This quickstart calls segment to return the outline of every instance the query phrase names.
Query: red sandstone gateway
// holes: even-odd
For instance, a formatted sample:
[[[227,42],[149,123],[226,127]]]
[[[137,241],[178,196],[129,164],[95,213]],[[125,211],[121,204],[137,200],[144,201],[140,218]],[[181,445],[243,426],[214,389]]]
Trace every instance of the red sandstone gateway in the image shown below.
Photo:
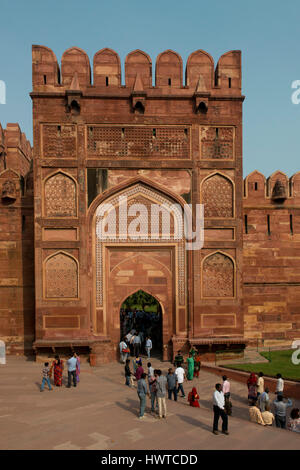
[[[170,49],[158,55],[155,67],[155,86],[152,86],[152,62],[147,54],[139,50],[129,53],[125,62],[125,86],[121,85],[120,57],[112,49],[102,49],[94,55],[92,83],[89,59],[84,51],[75,47],[64,52],[60,68],[53,52],[44,46],[33,46],[33,115],[34,137],[33,156],[29,144],[17,125],[9,124],[6,130],[0,129],[0,200],[1,312],[0,335],[7,343],[9,352],[63,353],[73,348],[97,361],[110,361],[117,357],[120,338],[120,308],[128,297],[141,290],[154,297],[159,304],[161,315],[161,354],[164,360],[173,358],[178,350],[195,346],[206,356],[218,350],[241,350],[248,341],[264,340],[266,345],[278,338],[288,343],[300,334],[300,273],[295,260],[299,225],[296,218],[300,194],[300,175],[295,175],[289,182],[284,174],[277,172],[267,180],[256,171],[242,181],[242,126],[241,51],[230,51],[221,56],[216,67],[210,55],[201,50],[193,52],[187,60],[184,84],[182,58]],[[205,242],[201,250],[187,251],[185,239],[99,239],[96,229],[99,210],[109,203],[119,215],[121,196],[126,196],[130,210],[139,204],[163,207],[204,204]],[[172,214],[170,223],[174,230],[177,218]]]

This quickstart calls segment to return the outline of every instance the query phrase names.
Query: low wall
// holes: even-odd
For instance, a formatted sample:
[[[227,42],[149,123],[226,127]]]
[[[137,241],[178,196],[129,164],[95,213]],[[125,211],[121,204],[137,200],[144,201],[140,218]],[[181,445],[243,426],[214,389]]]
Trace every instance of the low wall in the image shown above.
[[[246,384],[249,377],[249,373],[241,371],[230,369],[223,366],[216,366],[208,364],[202,364],[200,369],[221,376],[226,375],[230,379],[242,383]],[[288,380],[284,380],[284,396],[295,399],[300,400],[300,382],[295,382]],[[265,386],[269,388],[270,392],[275,392],[277,379],[264,376],[264,380]]]

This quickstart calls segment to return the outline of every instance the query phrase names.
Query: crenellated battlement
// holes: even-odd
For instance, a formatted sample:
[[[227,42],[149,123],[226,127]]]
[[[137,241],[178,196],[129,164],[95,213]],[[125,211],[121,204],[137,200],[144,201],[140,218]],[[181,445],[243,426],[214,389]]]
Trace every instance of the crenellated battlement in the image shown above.
[[[244,178],[244,200],[248,202],[255,201],[255,204],[260,204],[264,205],[269,204],[274,204],[289,205],[294,201],[298,203],[300,202],[300,172],[296,173],[289,178],[284,172],[277,170],[267,178],[263,174],[257,170],[255,170]]]
[[[25,176],[29,170],[32,157],[32,149],[31,145],[17,123],[8,123],[5,130],[3,129],[0,123],[0,171],[10,168],[19,173],[20,175]]]
[[[107,91],[120,88],[126,88],[140,92],[152,89],[160,89],[164,94],[167,90],[171,94],[180,89],[199,94],[234,95],[241,93],[241,50],[229,51],[221,56],[215,69],[213,58],[206,51],[198,50],[190,54],[187,61],[185,71],[185,83],[183,83],[183,61],[179,54],[171,50],[166,50],[158,55],[155,66],[155,87],[152,86],[152,61],[148,54],[140,50],[130,51],[125,60],[125,87],[121,85],[121,62],[119,56],[114,50],[107,48],[102,49],[95,53],[93,60],[93,71],[91,71],[90,61],[86,53],[81,49],[74,46],[63,53],[60,67],[53,51],[45,46],[32,45],[33,91],[45,91],[72,90],[75,84],[77,90],[83,91],[88,88],[101,88]]]

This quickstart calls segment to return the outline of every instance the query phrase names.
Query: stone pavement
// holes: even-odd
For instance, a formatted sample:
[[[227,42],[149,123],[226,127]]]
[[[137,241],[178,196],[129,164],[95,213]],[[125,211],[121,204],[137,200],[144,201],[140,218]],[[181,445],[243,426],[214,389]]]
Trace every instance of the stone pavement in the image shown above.
[[[177,403],[167,400],[168,416],[166,420],[158,420],[148,413],[144,420],[138,420],[138,401],[136,390],[124,386],[123,366],[115,363],[92,369],[88,364],[82,364],[81,382],[77,388],[56,388],[51,392],[45,387],[45,392],[39,393],[42,364],[29,361],[20,357],[8,357],[7,366],[0,366],[0,449],[79,449],[108,450],[142,449],[175,450],[192,449],[299,449],[300,435],[283,430],[261,426],[249,422],[245,385],[232,381],[233,416],[229,418],[229,436],[212,434],[212,422],[211,397],[214,386],[218,379],[215,375],[202,371],[199,378],[185,384],[186,396],[192,386],[196,386],[200,396],[200,409],[190,407],[186,399],[179,398]],[[170,363],[162,363],[157,360],[151,360],[153,366],[167,371]]]

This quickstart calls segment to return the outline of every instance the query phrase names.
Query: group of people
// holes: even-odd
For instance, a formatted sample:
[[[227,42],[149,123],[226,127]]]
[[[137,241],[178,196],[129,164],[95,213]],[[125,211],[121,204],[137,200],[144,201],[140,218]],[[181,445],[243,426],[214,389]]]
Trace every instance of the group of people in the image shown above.
[[[150,336],[145,337],[142,331],[138,332],[133,329],[125,336],[121,340],[119,345],[120,351],[120,359],[122,363],[125,363],[129,356],[133,356],[138,357],[141,353],[143,348],[146,353],[148,358],[150,358],[153,345]]]
[[[42,371],[42,381],[40,391],[43,392],[45,384],[47,383],[49,390],[53,390],[51,386],[50,378],[52,378],[52,372],[53,374],[53,382],[55,386],[60,387],[63,385],[63,380],[64,362],[57,354],[50,367],[49,362],[45,362]],[[70,388],[73,379],[73,386],[76,387],[79,381],[80,369],[80,358],[75,352],[70,359],[66,361],[67,367],[68,380],[67,384],[67,388]]]
[[[178,351],[174,361],[175,368],[170,368],[165,376],[160,369],[154,369],[149,361],[147,365],[147,371],[143,369],[142,359],[138,354],[133,361],[133,373],[130,368],[130,359],[126,358],[125,373],[125,382],[127,386],[133,387],[136,381],[139,401],[139,419],[144,418],[147,396],[150,400],[151,412],[160,419],[167,418],[167,399],[177,401],[179,396],[185,399],[184,383],[191,380],[195,377],[199,377],[201,363],[198,351],[191,348],[186,363],[186,371],[183,365],[184,359],[182,352]],[[298,408],[293,408],[290,414],[290,419],[286,422],[287,409],[292,406],[292,400],[283,398],[284,382],[281,375],[277,373],[276,398],[273,402],[274,415],[271,411],[269,388],[264,386],[264,377],[262,371],[257,376],[252,372],[247,382],[250,421],[267,426],[275,422],[276,426],[300,433],[300,417]],[[228,436],[228,418],[232,413],[232,405],[230,397],[230,382],[225,374],[222,383],[216,383],[212,398],[213,406],[213,434],[219,434],[218,425],[221,417],[222,423],[222,433]],[[199,397],[196,387],[193,387],[188,396],[189,406],[200,408]]]
[[[151,412],[159,418],[167,418],[167,408],[166,397],[171,400],[173,398],[176,402],[180,392],[183,399],[185,395],[183,384],[187,379],[186,374],[181,362],[177,364],[175,370],[169,367],[167,375],[163,375],[161,369],[154,369],[149,361],[147,364],[147,374],[144,370],[141,357],[137,356],[133,361],[133,373],[130,368],[130,359],[126,359],[125,372],[125,384],[130,387],[134,387],[134,379],[137,383],[137,393],[140,401],[139,418],[143,419],[145,411],[147,397],[149,397],[151,405]],[[199,396],[195,387],[194,387],[188,396],[189,405],[195,407],[200,407],[199,402]]]
[[[145,346],[143,343],[146,336],[151,336],[154,343],[158,346],[160,346],[161,338],[161,312],[148,312],[143,310],[133,309],[126,310],[122,308],[120,312],[121,336],[126,337],[130,332],[132,335],[132,331],[141,333],[143,339],[142,340],[141,347]]]
[[[289,419],[287,423],[287,409],[292,407],[293,403],[291,399],[284,397],[284,381],[281,374],[277,374],[276,392],[275,390],[276,399],[273,402],[273,409],[274,413],[271,412],[271,404],[269,392],[269,388],[264,386],[264,375],[261,371],[257,377],[255,373],[251,373],[247,381],[250,419],[253,422],[266,426],[272,426],[274,422],[277,428],[288,429],[291,431],[300,432],[300,417],[298,408],[292,408]]]

